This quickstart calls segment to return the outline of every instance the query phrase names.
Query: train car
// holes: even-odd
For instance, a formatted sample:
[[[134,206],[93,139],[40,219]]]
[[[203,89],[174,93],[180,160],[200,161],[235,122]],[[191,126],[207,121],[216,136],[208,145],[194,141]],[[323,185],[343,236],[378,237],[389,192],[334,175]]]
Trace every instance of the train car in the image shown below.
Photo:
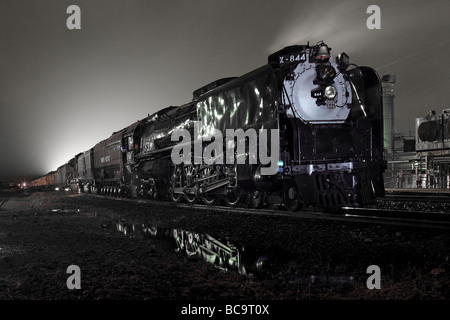
[[[93,148],[79,154],[75,157],[76,161],[75,170],[76,182],[81,193],[82,192],[90,192],[94,184],[93,173],[93,162],[94,164],[93,155]]]
[[[135,161],[132,168],[139,180],[139,194],[153,198],[163,198],[167,199],[167,196],[173,196],[173,192],[169,193],[171,176],[174,169],[171,156],[172,147],[178,143],[171,140],[171,135],[174,128],[180,128],[192,129],[192,124],[189,120],[195,116],[195,105],[191,103],[179,107],[171,106],[149,116],[145,121],[140,124],[139,135],[139,143],[137,151],[134,157]]]
[[[49,183],[53,186],[55,186],[57,182],[57,172],[55,171],[51,171],[48,175]]]
[[[42,189],[53,188],[57,185],[57,171],[51,171],[45,175],[35,179],[30,182],[29,183],[29,187],[30,186]]]
[[[136,173],[134,169],[135,161],[135,157],[140,151],[140,147],[141,143],[140,139],[140,135],[142,124],[146,122],[146,118],[141,120],[137,121],[124,129],[122,139],[122,151],[124,154],[124,179],[126,182],[126,186],[123,190],[122,195],[133,197],[144,196],[146,191],[144,189],[148,190],[147,193],[150,191],[150,187],[146,185],[146,181]]]
[[[110,137],[96,144],[93,149],[93,162],[94,192],[102,194],[116,195],[121,193],[121,189],[125,182],[123,172],[124,166],[122,148],[122,138],[123,130],[113,133]]]
[[[69,187],[69,180],[72,179],[73,175],[73,171],[72,166],[68,163],[66,163],[57,168],[57,169],[55,173],[55,187],[59,190],[63,190]]]
[[[58,172],[56,171],[51,171],[45,175],[32,180],[28,184],[29,186],[41,189],[52,189],[58,186]],[[61,173],[63,169],[62,167],[59,172]]]
[[[67,173],[67,187],[71,189],[70,190],[74,191],[78,191],[79,189],[78,181],[77,176],[77,159],[78,155],[76,155],[76,156],[68,161],[67,164],[66,171],[67,169],[66,175]]]
[[[28,183],[28,186],[31,187],[35,187],[40,188],[50,186],[50,175],[46,175],[35,179]]]
[[[63,165],[62,165],[56,169],[56,174],[55,179],[56,177],[55,183],[57,189],[58,187],[58,191],[61,188],[65,187],[67,183],[66,176],[66,164],[65,164]]]

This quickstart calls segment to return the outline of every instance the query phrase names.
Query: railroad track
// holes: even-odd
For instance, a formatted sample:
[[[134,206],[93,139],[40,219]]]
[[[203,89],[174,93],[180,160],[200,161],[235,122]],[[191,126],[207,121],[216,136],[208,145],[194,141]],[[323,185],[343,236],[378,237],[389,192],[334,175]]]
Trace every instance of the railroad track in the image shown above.
[[[446,195],[438,195],[424,194],[426,195],[418,194],[387,194],[385,197],[381,198],[382,200],[403,201],[413,201],[434,202],[448,202],[450,201],[450,197]]]
[[[446,202],[450,201],[450,193],[448,189],[386,189],[386,195],[383,199],[389,200],[404,201],[415,201],[438,202]]]
[[[353,217],[361,222],[367,222],[377,224],[392,225],[410,227],[430,229],[450,230],[450,215],[448,214],[428,212],[416,211],[386,210],[382,209],[360,208],[343,208],[339,211],[347,217],[351,218]]]
[[[174,203],[173,202],[142,199],[118,198],[112,198],[107,196],[95,195],[89,195],[109,199],[113,199],[148,204],[153,204],[181,208],[186,209],[213,212],[223,212],[237,214],[243,214],[259,216],[282,216],[301,219],[311,219],[335,221],[350,223],[365,223],[387,225],[426,229],[445,230],[450,230],[450,214],[435,213],[429,212],[390,210],[367,208],[344,208],[331,212],[324,212],[317,209],[312,210],[304,209],[296,212],[292,212],[282,208],[270,208],[255,209],[242,206],[238,207],[218,206],[210,206],[202,204]]]
[[[9,197],[1,197],[0,200],[0,209],[9,199]]]
[[[420,228],[450,230],[450,215],[444,214],[437,214],[426,212],[394,211],[388,211],[375,209],[361,208],[345,208],[332,212],[326,212],[302,210],[297,212],[293,212],[285,210],[269,209],[233,208],[218,206],[214,206],[182,204],[177,204],[178,207],[209,211],[242,213],[254,215],[279,216],[283,216],[295,218],[299,218],[325,220],[347,222],[366,223]]]

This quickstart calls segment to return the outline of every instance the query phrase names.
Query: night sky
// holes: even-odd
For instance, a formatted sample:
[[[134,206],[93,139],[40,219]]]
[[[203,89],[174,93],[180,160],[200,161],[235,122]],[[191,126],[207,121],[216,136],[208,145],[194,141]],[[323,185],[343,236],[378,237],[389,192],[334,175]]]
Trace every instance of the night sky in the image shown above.
[[[389,73],[397,75],[395,106],[395,128],[398,133],[414,130],[414,118],[425,116],[431,108],[438,111],[449,107],[450,75],[449,53],[450,49],[450,1],[372,1],[229,0],[0,0],[0,139],[1,143],[0,180],[42,175],[57,168],[78,153],[87,150],[116,131],[166,106],[183,104],[192,100],[192,91],[219,78],[242,75],[267,63],[267,55],[286,46],[309,42],[313,45],[322,40],[330,46],[334,56],[345,50],[354,64],[373,67],[382,75]],[[81,30],[69,30],[65,23],[71,15],[65,11],[73,3],[81,8]],[[381,9],[381,29],[368,30],[366,22],[371,15],[365,12],[372,3]]]

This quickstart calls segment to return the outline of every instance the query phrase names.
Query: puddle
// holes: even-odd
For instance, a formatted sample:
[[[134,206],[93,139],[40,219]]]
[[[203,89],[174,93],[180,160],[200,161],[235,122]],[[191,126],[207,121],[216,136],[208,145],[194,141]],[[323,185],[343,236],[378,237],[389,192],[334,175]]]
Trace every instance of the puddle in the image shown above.
[[[142,240],[151,241],[157,251],[164,252],[171,252],[180,253],[187,257],[194,257],[214,265],[221,270],[238,272],[239,274],[251,277],[255,276],[259,278],[269,278],[278,274],[287,272],[290,261],[294,260],[292,254],[278,250],[267,251],[242,245],[238,246],[233,244],[228,241],[224,241],[207,234],[201,234],[181,229],[159,228],[145,224],[121,222],[116,223],[117,230],[127,236]],[[293,276],[292,274],[286,279],[280,279],[280,282],[317,284],[324,283],[340,284],[353,283],[355,280],[353,276],[341,275],[325,275]]]
[[[82,211],[79,209],[52,209],[49,211],[53,212],[70,213],[79,213]]]
[[[234,270],[244,275],[248,274],[246,269],[242,262],[240,250],[235,246],[229,243],[225,243],[207,234],[200,234],[180,229],[160,228],[143,224],[130,224],[123,222],[118,222],[116,225],[118,231],[122,232],[127,236],[133,237],[139,239],[153,240],[157,250],[168,251],[182,254],[188,257],[195,257],[212,264],[224,271]]]
[[[84,209],[78,209],[80,208],[74,209],[64,209],[57,208],[49,210],[54,213],[80,213],[87,217],[88,218],[97,218],[97,212],[93,212],[87,211]]]

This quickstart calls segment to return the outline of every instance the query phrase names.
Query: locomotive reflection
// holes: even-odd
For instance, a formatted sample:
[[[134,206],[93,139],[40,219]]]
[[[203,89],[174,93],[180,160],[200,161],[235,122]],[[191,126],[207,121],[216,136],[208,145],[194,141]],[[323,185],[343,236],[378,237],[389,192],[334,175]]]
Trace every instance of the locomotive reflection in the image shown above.
[[[241,246],[239,248],[228,241],[224,242],[207,234],[202,234],[179,229],[163,228],[159,228],[140,223],[129,223],[121,221],[116,223],[117,229],[125,235],[133,238],[152,241],[156,251],[172,252],[179,253],[185,256],[199,259],[212,264],[221,270],[226,271],[237,271],[239,274],[250,277],[255,276],[261,279],[269,278],[281,270],[292,257],[287,253],[279,249],[276,252]],[[354,283],[355,279],[353,275],[319,274],[305,275],[291,275],[283,281],[290,283],[299,284],[327,283],[332,284]]]
[[[180,229],[160,228],[137,223],[133,223],[117,222],[117,230],[128,236],[140,239],[152,239],[158,242],[158,248],[184,254],[188,257],[197,257],[204,261],[212,264],[224,271],[234,270],[243,275],[249,275],[241,260],[241,251],[235,246],[229,243],[225,243],[207,234],[201,234]]]

